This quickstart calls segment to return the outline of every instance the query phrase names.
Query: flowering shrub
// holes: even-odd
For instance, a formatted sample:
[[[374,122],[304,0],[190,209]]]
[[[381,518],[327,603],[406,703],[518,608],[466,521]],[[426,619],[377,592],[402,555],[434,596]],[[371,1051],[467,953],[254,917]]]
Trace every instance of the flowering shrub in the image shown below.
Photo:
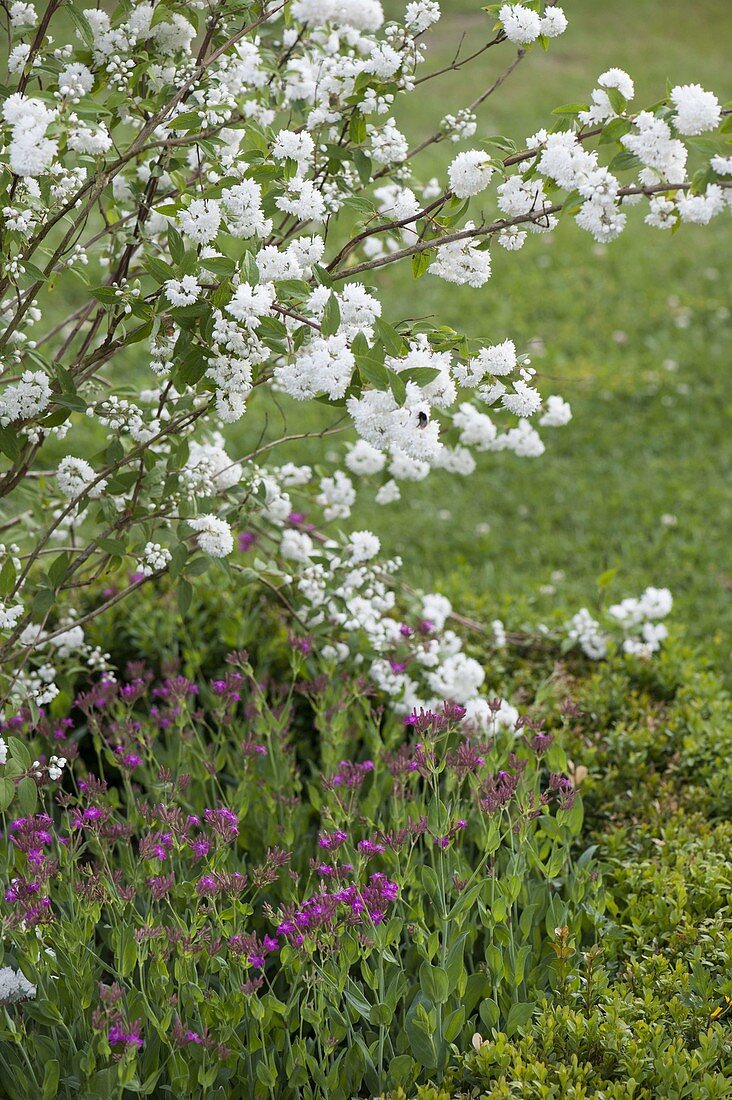
[[[0,1080],[7,1096],[111,1094],[117,1087],[160,1096],[166,1087],[185,1095],[221,1085],[229,1096],[375,1094],[385,1082],[408,1085],[423,1073],[444,1070],[454,1041],[481,1026],[513,1028],[530,1017],[537,994],[548,982],[553,954],[541,931],[566,924],[581,941],[602,910],[602,886],[586,856],[573,861],[569,849],[582,824],[582,807],[557,740],[536,721],[501,722],[501,700],[491,702],[489,734],[466,731],[464,709],[453,705],[387,722],[352,679],[258,684],[244,654],[232,654],[221,677],[199,685],[180,675],[159,681],[139,662],[122,684],[106,678],[74,700],[75,721],[18,714],[2,730],[12,766],[27,773],[34,766],[24,742],[32,736],[42,758],[51,748],[72,762],[73,787],[54,801],[49,783],[21,787],[18,807],[7,819],[8,858],[4,884],[4,1000],[17,1000],[21,1010],[1,1024]],[[302,726],[307,713],[319,736],[320,762],[303,749]]]
[[[216,558],[234,578],[275,588],[329,659],[345,660],[366,637],[370,677],[406,711],[449,697],[486,716],[480,673],[444,627],[445,605],[432,599],[424,613],[439,635],[412,647],[393,615],[395,562],[381,562],[376,536],[360,531],[347,538],[308,529],[306,510],[328,522],[347,520],[357,499],[356,478],[385,506],[399,498],[401,482],[423,479],[434,466],[469,476],[476,452],[509,448],[521,457],[538,457],[545,447],[535,426],[559,427],[572,413],[559,395],[540,395],[535,368],[503,332],[489,346],[436,323],[388,316],[369,279],[392,262],[411,261],[414,274],[482,288],[491,275],[491,246],[517,251],[535,233],[550,233],[564,215],[603,243],[621,233],[629,204],[647,203],[646,223],[659,228],[707,222],[728,204],[732,164],[722,135],[729,123],[715,96],[696,85],[674,86],[652,110],[635,109],[633,79],[619,68],[601,74],[588,103],[557,107],[544,130],[519,141],[480,133],[476,113],[538,42],[544,47],[567,27],[562,9],[537,2],[489,6],[484,43],[470,57],[501,53],[505,70],[470,103],[411,149],[394,120],[399,100],[442,72],[419,74],[440,6],[432,0],[410,1],[400,22],[386,22],[379,0],[122,5],[113,13],[50,0],[41,14],[21,0],[8,9],[12,42],[7,93],[3,102],[0,449],[4,464],[0,492],[8,503],[0,583],[2,700],[37,708],[53,700],[64,653],[104,668],[104,656],[84,648],[83,623],[166,572],[175,580],[184,606],[194,578]],[[233,456],[223,432],[251,403],[318,401],[335,419],[319,435],[355,429],[358,437],[330,469],[269,461],[280,437]],[[418,167],[422,151],[446,139],[474,142],[451,161],[445,181],[421,179]],[[641,610],[622,612],[631,647],[650,653],[664,633]],[[78,595],[126,569],[132,576],[78,616]],[[599,629],[582,617],[569,628],[588,654],[606,646]],[[235,532],[258,545],[245,571],[234,559]]]
[[[412,0],[399,23],[386,21],[379,0],[124,3],[112,12],[49,0],[42,12],[22,0],[7,7],[11,47],[1,108],[0,495],[4,501],[0,558],[0,808],[5,818],[1,1083],[8,1096],[196,1093],[349,1097],[440,1075],[476,1028],[520,1031],[555,974],[554,928],[581,942],[600,920],[604,891],[589,855],[570,851],[583,821],[575,774],[553,734],[517,712],[454,628],[460,621],[445,596],[400,590],[398,559],[386,560],[372,531],[341,528],[365,492],[386,508],[436,468],[467,477],[479,452],[508,450],[525,459],[542,455],[541,429],[566,425],[572,410],[559,394],[541,394],[537,370],[504,331],[479,341],[379,297],[379,270],[409,262],[414,275],[482,289],[491,277],[491,247],[515,252],[568,217],[603,244],[623,231],[628,206],[642,202],[649,227],[705,224],[729,206],[731,175],[726,110],[699,85],[672,86],[651,110],[635,109],[633,79],[619,68],[601,74],[586,103],[556,107],[538,133],[518,140],[479,132],[478,111],[530,52],[566,30],[562,9],[538,2],[489,6],[481,45],[461,65],[492,51],[503,59],[489,86],[412,148],[396,124],[399,101],[444,70],[420,73],[439,4]],[[167,577],[184,617],[207,570],[231,600],[277,599],[287,616],[289,673],[271,681],[239,652],[216,678],[154,675],[137,664],[121,683],[89,624],[147,586]],[[671,594],[652,587],[596,618],[583,608],[566,626],[563,641],[597,660],[617,646],[634,658],[658,651]],[[228,429],[253,407],[285,404],[296,426],[236,454]],[[319,465],[271,460],[283,444],[344,433],[343,449]],[[443,181],[419,175],[420,153],[446,140],[472,143],[453,157]],[[298,422],[299,401],[321,410],[316,430]],[[491,654],[510,640],[496,620]]]

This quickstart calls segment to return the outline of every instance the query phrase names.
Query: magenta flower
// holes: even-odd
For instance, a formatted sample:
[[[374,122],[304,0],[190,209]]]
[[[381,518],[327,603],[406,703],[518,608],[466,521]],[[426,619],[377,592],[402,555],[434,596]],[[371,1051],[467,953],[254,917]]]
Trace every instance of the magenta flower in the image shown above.
[[[144,1044],[141,1035],[139,1021],[135,1021],[134,1024],[126,1028],[124,1024],[118,1023],[113,1024],[109,1029],[108,1034],[108,1042],[111,1047],[122,1046],[142,1048]]]

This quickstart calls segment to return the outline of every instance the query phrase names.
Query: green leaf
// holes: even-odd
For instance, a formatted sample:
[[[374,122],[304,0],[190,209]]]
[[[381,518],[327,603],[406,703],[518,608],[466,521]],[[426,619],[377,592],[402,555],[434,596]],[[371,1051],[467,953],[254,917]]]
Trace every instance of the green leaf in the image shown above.
[[[127,544],[122,540],[117,540],[106,538],[97,539],[97,546],[107,553],[117,556],[123,557],[127,552]]]
[[[599,145],[617,141],[632,129],[632,124],[630,120],[623,118],[615,118],[610,121],[603,127],[603,131],[598,140]]]
[[[19,458],[21,451],[21,443],[17,434],[10,427],[0,427],[0,451],[14,462]]]
[[[321,324],[321,330],[323,337],[328,337],[336,334],[340,325],[341,317],[338,301],[335,295],[331,293],[325,307]]]
[[[37,621],[43,619],[52,607],[55,601],[55,594],[52,588],[44,587],[39,587],[36,592],[31,608],[31,612],[33,619]]]
[[[208,361],[201,347],[197,345],[193,345],[186,354],[181,362],[176,374],[176,378],[187,385],[195,385],[204,375],[208,367]]]
[[[150,22],[150,27],[151,29],[166,21],[166,17],[170,15],[171,13],[164,4],[159,3],[156,8]]]
[[[35,813],[38,800],[38,795],[37,786],[35,780],[28,775],[21,779],[17,789],[18,800],[20,809],[23,815],[29,816]]]
[[[187,569],[188,574],[192,576],[197,576],[207,572],[212,563],[212,558],[202,555],[194,559],[188,566]]]
[[[407,1017],[405,1028],[413,1056],[420,1065],[427,1069],[436,1069],[438,1060],[436,1048],[432,1031],[429,1027],[416,1016]]]
[[[0,572],[0,596],[7,596],[13,589],[15,584],[16,574],[15,567],[11,558],[7,556]]]
[[[464,1024],[466,1012],[465,1007],[461,1005],[446,1017],[443,1023],[442,1030],[442,1038],[449,1043],[453,1042],[459,1034]]]
[[[192,598],[193,590],[192,586],[189,581],[182,579],[178,582],[177,589],[177,600],[179,613],[184,617],[190,606]]]
[[[10,757],[19,764],[22,770],[26,770],[30,769],[32,762],[32,758],[26,745],[16,737],[8,737],[7,741]]]
[[[274,1088],[277,1083],[277,1079],[275,1073],[265,1062],[261,1061],[257,1063],[256,1070],[256,1075],[259,1081],[266,1087],[270,1089]]]
[[[185,254],[185,247],[183,239],[177,229],[170,224],[167,229],[167,238],[169,250],[174,263],[179,264],[183,261]]]
[[[142,265],[158,284],[163,284],[174,277],[174,270],[164,261],[155,257],[147,257]]]
[[[420,988],[427,998],[435,1004],[441,1004],[447,1001],[450,994],[450,986],[447,973],[442,967],[434,966],[425,961],[420,968]]]
[[[385,322],[381,318],[377,318],[375,322],[375,332],[378,339],[384,346],[388,354],[396,357],[401,356],[404,348],[404,342],[395,327]]]
[[[425,386],[436,379],[440,374],[440,370],[436,368],[422,367],[412,367],[399,371],[401,378],[415,383],[420,387]]]
[[[551,112],[550,114],[561,117],[573,117],[577,115],[582,111],[588,110],[588,106],[583,103],[568,103],[555,108]]]
[[[596,583],[599,588],[603,589],[609,586],[619,571],[619,567],[615,567],[604,571],[597,579]]]
[[[372,161],[361,149],[355,148],[352,153],[352,159],[361,183],[366,186],[370,181],[372,173]]]
[[[104,304],[115,304],[119,301],[116,290],[111,287],[102,286],[97,288],[92,288],[91,293],[96,299]]]
[[[621,115],[624,111],[627,104],[627,100],[620,92],[617,88],[610,87],[605,89],[607,95],[613,109],[617,115]]]
[[[582,800],[580,796],[576,795],[574,803],[572,807],[569,811],[565,811],[567,814],[566,823],[569,828],[572,835],[577,837],[581,830],[584,817],[584,810]]]
[[[15,785],[9,778],[0,778],[0,812],[4,812],[11,804],[15,795]]]
[[[56,1059],[51,1059],[45,1063],[42,1091],[42,1100],[53,1100],[57,1096],[57,1092],[60,1076],[60,1062]]]
[[[171,560],[169,566],[169,573],[172,579],[176,579],[182,571],[189,555],[189,547],[184,543],[179,543],[172,551]]]
[[[82,397],[72,394],[64,394],[53,397],[55,404],[72,411],[85,412],[89,404]]]
[[[349,133],[352,143],[356,145],[362,144],[365,140],[367,135],[366,124],[366,120],[359,110],[355,109],[351,116],[349,124]]]
[[[393,370],[388,370],[389,385],[395,400],[399,406],[403,406],[406,400],[406,386],[402,374]]]
[[[236,267],[236,263],[232,258],[224,256],[209,257],[202,262],[208,272],[209,271],[218,278],[228,278],[233,275]]]
[[[394,1013],[387,1003],[380,1003],[373,1006],[369,1015],[369,1022],[375,1026],[390,1027]]]
[[[449,912],[447,917],[448,921],[451,921],[472,907],[482,890],[484,883],[480,881],[475,883],[471,886],[463,890],[458,899]]]
[[[118,956],[118,966],[120,974],[124,977],[131,975],[136,964],[138,955],[137,944],[132,934],[128,934],[126,938],[123,931],[120,938],[121,940]]]
[[[411,1056],[404,1054],[391,1059],[388,1068],[390,1081],[397,1085],[406,1083],[407,1081],[417,1069]]]
[[[67,14],[75,26],[86,46],[92,50],[94,43],[94,36],[90,25],[84,15],[73,5],[69,5],[67,9]]]
[[[517,146],[513,140],[503,135],[494,135],[482,140],[482,145],[487,146],[492,146],[510,155],[517,151]]]
[[[350,1006],[355,1009],[358,1014],[368,1021],[372,1007],[357,987],[353,986],[349,989],[345,989],[343,994],[345,999]]]
[[[576,214],[582,206],[585,200],[578,190],[572,190],[567,196],[562,206],[562,212],[571,215]]]
[[[505,1033],[510,1037],[518,1032],[522,1032],[526,1027],[532,1018],[535,1008],[534,1002],[517,1002],[511,1006],[504,1029]]]
[[[70,560],[70,555],[66,552],[62,552],[54,560],[48,570],[48,577],[52,585],[56,588],[60,586],[68,569]]]
[[[640,158],[628,151],[621,151],[610,162],[608,167],[611,172],[622,172],[637,169],[641,164]]]
[[[379,356],[375,350],[368,349],[367,353],[359,354],[355,352],[356,341],[353,342],[354,353],[359,373],[364,380],[379,390],[385,390],[389,388],[390,380],[390,373],[384,365],[383,356]]]
[[[419,279],[425,274],[431,263],[434,255],[434,250],[430,249],[426,249],[417,253],[412,256],[412,271],[415,279]]]
[[[500,1011],[497,1002],[492,998],[485,998],[480,1002],[479,1013],[481,1020],[489,1031],[497,1026],[500,1018]]]

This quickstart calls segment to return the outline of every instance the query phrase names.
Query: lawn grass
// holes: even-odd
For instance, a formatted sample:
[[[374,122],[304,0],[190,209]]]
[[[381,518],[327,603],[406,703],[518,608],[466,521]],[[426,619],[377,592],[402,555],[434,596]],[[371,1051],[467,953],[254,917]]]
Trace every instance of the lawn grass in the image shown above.
[[[481,290],[454,287],[427,275],[415,284],[408,269],[388,268],[376,277],[388,319],[427,314],[492,343],[511,336],[519,348],[538,341],[534,362],[543,392],[559,392],[571,401],[575,419],[564,429],[544,432],[548,452],[538,461],[502,454],[484,456],[470,479],[437,473],[418,486],[407,485],[398,505],[359,507],[357,522],[377,530],[387,550],[402,554],[409,582],[442,589],[490,615],[517,597],[535,619],[597,600],[596,577],[609,568],[618,569],[609,598],[636,593],[648,584],[669,585],[677,599],[676,619],[720,661],[728,659],[732,576],[728,547],[732,518],[728,482],[732,461],[729,427],[730,392],[727,378],[730,288],[724,271],[732,242],[728,216],[709,228],[685,227],[673,235],[645,228],[637,211],[626,233],[610,246],[600,247],[570,222],[551,235],[529,240],[519,256],[494,248],[493,279]],[[503,133],[519,141],[549,120],[552,106],[587,100],[598,74],[612,65],[623,67],[636,79],[637,103],[644,106],[663,96],[667,82],[700,82],[727,100],[732,88],[722,28],[732,20],[727,0],[623,0],[611,6],[585,0],[565,5],[570,29],[545,53],[533,49],[500,91],[481,108],[478,136]],[[476,97],[509,62],[513,50],[506,46],[489,51],[477,64],[425,84],[425,96],[406,99],[398,119],[413,142],[432,132],[439,117]],[[488,17],[468,0],[447,0],[438,42],[423,71],[448,63],[463,32],[467,54],[488,38]],[[446,142],[425,153],[421,173],[440,172],[459,147]],[[290,426],[312,423],[302,405],[288,419]],[[247,435],[261,422],[253,407]]]

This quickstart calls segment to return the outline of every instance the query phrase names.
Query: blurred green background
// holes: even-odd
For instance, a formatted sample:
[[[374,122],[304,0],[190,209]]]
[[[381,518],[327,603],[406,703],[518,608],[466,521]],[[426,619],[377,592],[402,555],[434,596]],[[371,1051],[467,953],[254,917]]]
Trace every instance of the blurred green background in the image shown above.
[[[532,342],[541,390],[560,393],[572,402],[574,418],[566,428],[542,431],[548,451],[539,459],[521,459],[509,454],[485,454],[472,478],[436,474],[420,485],[405,485],[399,504],[358,510],[357,523],[377,530],[387,550],[403,554],[409,583],[440,588],[457,601],[492,617],[514,604],[511,616],[535,620],[598,603],[597,577],[607,569],[619,570],[605,597],[612,601],[653,584],[670,586],[676,599],[674,618],[722,664],[729,660],[732,617],[732,531],[729,355],[731,222],[727,214],[706,228],[685,226],[674,235],[643,226],[642,212],[632,211],[628,230],[606,248],[568,222],[553,234],[529,239],[520,254],[493,248],[493,277],[483,289],[457,288],[427,275],[414,283],[408,266],[388,268],[375,277],[389,320],[429,314],[489,343],[511,337],[522,350]],[[570,28],[546,53],[534,47],[503,87],[480,108],[478,137],[504,133],[518,143],[550,119],[554,105],[587,101],[598,75],[612,65],[626,69],[635,80],[638,110],[663,97],[667,83],[700,82],[727,102],[732,96],[729,50],[732,10],[729,0],[618,0],[613,4],[570,0],[565,6]],[[465,68],[424,84],[423,95],[407,97],[396,116],[413,144],[432,132],[442,116],[477,97],[509,63],[515,48],[504,44]],[[470,0],[447,0],[423,73],[449,63],[463,34],[465,54],[477,49],[490,35],[491,18]],[[468,143],[436,145],[418,161],[421,178],[438,173]],[[306,408],[289,406],[288,426],[296,431],[309,421]]]

